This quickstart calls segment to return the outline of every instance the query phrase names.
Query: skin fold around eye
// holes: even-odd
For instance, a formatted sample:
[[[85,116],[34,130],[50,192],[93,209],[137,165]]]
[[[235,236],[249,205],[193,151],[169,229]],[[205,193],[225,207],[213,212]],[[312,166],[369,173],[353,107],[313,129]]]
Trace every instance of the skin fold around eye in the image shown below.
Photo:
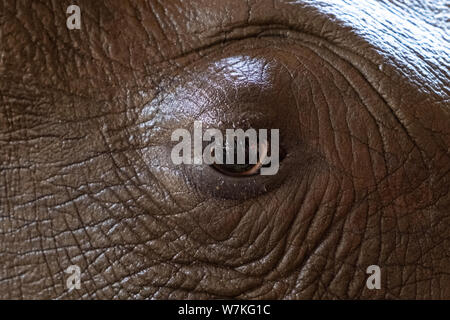
[[[206,128],[216,128],[220,130],[255,128],[271,130],[275,129],[280,131],[280,169],[276,175],[267,177],[260,175],[260,171],[265,165],[265,159],[270,150],[270,143],[260,152],[257,163],[203,165],[199,166],[189,165],[185,166],[185,171],[189,180],[201,194],[226,199],[245,199],[264,194],[280,185],[290,171],[302,168],[309,163],[306,159],[311,159],[311,153],[304,151],[310,147],[306,143],[306,137],[302,137],[302,124],[299,120],[298,109],[300,102],[296,96],[298,92],[295,76],[302,68],[296,57],[289,53],[288,48],[273,49],[271,41],[257,47],[248,44],[247,53],[236,55],[233,50],[242,51],[242,47],[231,47],[218,57],[210,57],[190,67],[186,72],[187,76],[173,86],[160,101],[161,119],[167,112],[171,115],[165,118],[168,128],[185,127],[188,131],[194,121],[201,121]],[[305,99],[301,107],[306,111],[312,107],[311,102]],[[284,159],[284,155],[291,155]]]

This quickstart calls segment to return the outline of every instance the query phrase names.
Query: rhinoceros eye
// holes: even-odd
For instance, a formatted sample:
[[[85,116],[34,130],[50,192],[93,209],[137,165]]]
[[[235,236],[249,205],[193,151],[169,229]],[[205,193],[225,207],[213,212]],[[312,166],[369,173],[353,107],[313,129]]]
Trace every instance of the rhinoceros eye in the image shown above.
[[[281,187],[286,179],[305,175],[314,162],[311,158],[316,155],[315,140],[310,138],[318,129],[316,107],[322,100],[313,99],[310,87],[313,78],[304,64],[310,60],[290,55],[290,46],[283,45],[283,50],[252,42],[252,46],[244,48],[233,44],[224,52],[213,54],[189,66],[185,74],[175,79],[163,92],[161,98],[157,100],[157,115],[164,124],[162,128],[171,134],[170,130],[184,129],[187,136],[191,137],[191,145],[203,143],[203,149],[200,153],[192,148],[186,153],[197,152],[191,164],[175,165],[185,178],[186,184],[200,196],[231,200],[244,200],[260,196]],[[214,161],[215,155],[208,148],[214,146],[217,140],[223,153],[222,142],[227,143],[227,131],[233,131],[235,135],[240,135],[243,130],[245,137],[252,136],[251,129],[257,131],[257,143],[253,144],[249,142],[245,144],[245,161]],[[249,161],[248,153],[258,145],[260,136],[267,138],[267,144],[259,150],[255,161]],[[195,137],[196,127],[201,134],[200,140]],[[234,148],[234,160],[239,156]]]
[[[270,156],[273,151],[270,148],[271,144],[270,139],[266,140],[260,140],[252,142],[246,139],[242,144],[242,148],[244,156],[244,163],[239,163],[238,158],[239,142],[235,140],[233,143],[233,154],[232,163],[227,163],[225,156],[220,163],[215,162],[210,166],[221,173],[228,176],[242,178],[254,176],[261,174],[260,169],[264,167],[270,167],[271,165]],[[277,152],[279,153],[279,161],[283,160],[285,156],[284,150],[278,148]],[[211,156],[215,156],[213,148]],[[254,156],[252,160],[252,152]]]
[[[261,141],[258,145],[258,142],[254,142],[252,143],[247,140],[243,141],[241,146],[240,146],[238,141],[235,140],[233,143],[233,159],[232,163],[226,163],[226,159],[222,159],[221,163],[216,163],[212,164],[212,167],[221,173],[229,176],[238,177],[254,176],[260,173],[260,170],[263,165],[267,165],[265,162],[269,151],[270,152],[269,148],[270,144],[265,141]],[[238,163],[238,151],[240,147],[242,148],[244,155],[244,163]],[[251,156],[252,152],[255,154],[254,161],[252,161]],[[212,155],[214,156],[214,151]]]

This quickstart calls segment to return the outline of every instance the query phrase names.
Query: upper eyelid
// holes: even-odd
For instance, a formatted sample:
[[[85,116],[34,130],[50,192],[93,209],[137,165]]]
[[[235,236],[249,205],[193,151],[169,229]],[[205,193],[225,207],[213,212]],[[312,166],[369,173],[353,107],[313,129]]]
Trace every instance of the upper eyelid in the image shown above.
[[[174,57],[173,64],[175,67],[162,78],[157,81],[159,97],[163,96],[169,92],[166,91],[168,82],[173,84],[168,86],[173,88],[174,79],[183,79],[195,74],[195,71],[192,71],[193,66],[202,61],[214,60],[227,48],[242,42],[252,39],[264,39],[280,41],[285,45],[290,41],[292,45],[299,44],[305,41],[301,36],[302,33],[299,31],[295,33],[299,36],[294,36],[293,30],[286,27],[278,29],[274,34],[265,32],[252,34],[248,34],[244,37],[234,38],[229,38],[224,40],[220,40],[204,46],[194,48],[179,55]],[[282,35],[280,32],[288,32],[289,34]],[[272,33],[275,30],[271,30]]]

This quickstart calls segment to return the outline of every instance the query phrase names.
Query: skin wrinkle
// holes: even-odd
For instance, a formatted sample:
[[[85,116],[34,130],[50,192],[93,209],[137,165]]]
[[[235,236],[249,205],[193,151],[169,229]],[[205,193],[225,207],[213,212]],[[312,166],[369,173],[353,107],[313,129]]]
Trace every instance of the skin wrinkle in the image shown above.
[[[65,1],[41,1],[29,10],[20,0],[13,9],[6,0],[0,5],[5,8],[5,47],[0,53],[0,168],[0,297],[13,298],[293,298],[449,298],[448,223],[449,139],[447,45],[444,20],[438,17],[440,2],[415,3],[411,8],[402,2],[306,1],[265,1],[237,3],[232,1],[156,2],[80,1],[84,23],[80,33],[65,30]],[[142,115],[142,108],[173,88],[183,88],[177,103],[191,95],[193,105],[200,105],[195,93],[201,90],[208,99],[203,107],[239,105],[240,99],[251,98],[268,113],[272,125],[293,125],[287,140],[288,158],[297,167],[280,164],[290,175],[274,189],[250,199],[226,199],[194,190],[198,181],[188,180],[183,171],[170,164],[160,147],[168,143],[164,131],[187,125],[193,119],[178,122],[170,101],[162,99],[154,103],[175,120],[169,125],[155,122],[156,114]],[[282,65],[271,84],[252,93],[227,84],[219,73],[190,84],[184,81],[220,58],[236,55],[253,56],[269,64]],[[378,263],[383,269],[382,290],[374,293],[365,288],[365,267]],[[81,291],[66,292],[64,268],[77,263],[83,271]],[[429,36],[425,40],[412,37],[401,23],[415,26]],[[284,119],[270,110],[283,107]],[[299,154],[313,155],[305,165]],[[212,122],[225,113],[230,111],[216,112]]]

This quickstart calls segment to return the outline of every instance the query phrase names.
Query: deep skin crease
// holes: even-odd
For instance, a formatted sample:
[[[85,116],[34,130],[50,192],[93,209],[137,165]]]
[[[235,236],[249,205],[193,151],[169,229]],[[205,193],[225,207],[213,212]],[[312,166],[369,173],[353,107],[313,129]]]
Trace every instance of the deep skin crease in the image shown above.
[[[77,1],[82,13],[82,27],[80,31],[66,29],[66,9],[72,1],[1,1],[0,83],[0,298],[122,299],[229,298],[254,299],[403,299],[450,298],[450,164],[449,47],[444,1],[243,1],[231,0],[171,1]],[[230,125],[280,129],[280,143],[286,154],[275,177],[231,178],[208,167],[174,166],[170,161],[170,134],[174,128],[189,128],[195,120],[202,120],[206,126],[224,128]],[[77,264],[82,271],[81,290],[67,291],[65,268]],[[381,290],[367,290],[367,266],[381,266]]]

